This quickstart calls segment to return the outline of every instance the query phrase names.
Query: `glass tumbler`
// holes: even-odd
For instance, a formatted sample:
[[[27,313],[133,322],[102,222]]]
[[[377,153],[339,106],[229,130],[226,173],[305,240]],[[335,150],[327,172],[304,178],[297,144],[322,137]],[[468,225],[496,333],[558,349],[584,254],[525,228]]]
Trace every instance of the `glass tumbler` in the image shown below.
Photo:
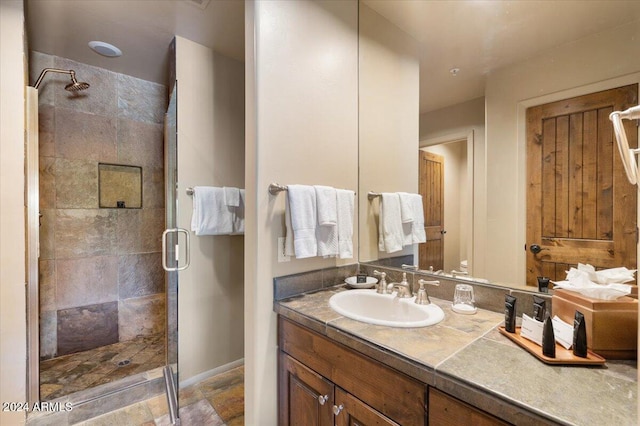
[[[476,305],[475,307],[474,291],[472,286],[467,284],[456,284],[452,308],[453,311],[462,314],[475,314],[477,310]]]

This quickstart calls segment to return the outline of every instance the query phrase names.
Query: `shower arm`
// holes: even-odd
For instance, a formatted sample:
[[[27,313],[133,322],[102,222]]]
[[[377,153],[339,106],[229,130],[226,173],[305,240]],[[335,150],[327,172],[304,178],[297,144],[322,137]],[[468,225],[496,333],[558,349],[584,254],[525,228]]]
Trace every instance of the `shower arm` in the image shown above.
[[[640,180],[640,172],[638,169],[638,163],[635,157],[636,155],[640,154],[640,149],[633,149],[629,147],[624,128],[622,124],[622,119],[632,120],[636,119],[640,119],[640,105],[632,107],[624,111],[615,111],[610,114],[609,117],[613,124],[614,132],[618,148],[628,180],[632,185],[636,185]]]
[[[47,68],[43,69],[33,87],[37,90],[44,77],[48,72],[52,72],[64,74],[67,74],[71,76],[73,82],[76,82],[75,74],[75,70],[66,70],[54,68]]]

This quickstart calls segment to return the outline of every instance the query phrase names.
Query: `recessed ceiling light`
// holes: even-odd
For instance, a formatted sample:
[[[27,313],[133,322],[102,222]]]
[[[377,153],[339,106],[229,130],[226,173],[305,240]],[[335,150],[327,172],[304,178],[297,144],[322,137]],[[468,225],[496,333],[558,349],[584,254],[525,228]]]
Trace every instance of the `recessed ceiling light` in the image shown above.
[[[105,42],[99,41],[90,41],[88,44],[90,48],[100,55],[108,57],[118,57],[122,55],[122,51],[115,46]]]
[[[460,68],[453,68],[448,71],[454,76],[457,76],[460,71]]]

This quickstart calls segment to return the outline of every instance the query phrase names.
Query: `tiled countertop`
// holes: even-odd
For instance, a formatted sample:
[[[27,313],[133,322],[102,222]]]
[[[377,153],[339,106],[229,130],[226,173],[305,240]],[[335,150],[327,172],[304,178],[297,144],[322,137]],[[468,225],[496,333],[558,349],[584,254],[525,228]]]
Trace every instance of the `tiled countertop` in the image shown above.
[[[504,315],[481,309],[474,315],[459,315],[450,310],[451,302],[430,298],[445,311],[445,319],[439,324],[425,328],[403,329],[372,325],[345,318],[331,309],[328,303],[329,298],[338,291],[346,291],[339,286],[275,302],[274,308],[277,313],[441,390],[514,424],[625,425],[637,425],[637,370],[635,361],[608,361],[605,367],[551,366],[543,363],[499,333],[496,328],[503,323]]]

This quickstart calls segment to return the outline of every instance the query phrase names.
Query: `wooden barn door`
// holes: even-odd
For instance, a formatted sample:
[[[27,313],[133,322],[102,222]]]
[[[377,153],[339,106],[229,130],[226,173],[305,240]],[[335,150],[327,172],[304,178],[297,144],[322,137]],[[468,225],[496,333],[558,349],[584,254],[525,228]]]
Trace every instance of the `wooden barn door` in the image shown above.
[[[615,110],[623,110],[638,103],[638,85],[632,85],[529,108],[527,112],[527,174],[528,180],[527,205],[527,285],[537,285],[536,276],[547,276],[554,280],[563,280],[566,276],[565,271],[579,262],[591,264],[597,268],[624,266],[635,269],[637,228],[636,219],[636,189],[627,181],[615,140],[609,114]],[[637,147],[637,131],[633,122],[627,122],[625,126],[630,146]]]
[[[443,237],[446,232],[444,229],[444,157],[427,152],[420,150],[419,177],[419,192],[423,198],[423,205],[425,216],[425,221],[426,243],[419,244],[419,269],[427,269],[431,266],[436,270],[442,270],[444,266],[444,242]]]

